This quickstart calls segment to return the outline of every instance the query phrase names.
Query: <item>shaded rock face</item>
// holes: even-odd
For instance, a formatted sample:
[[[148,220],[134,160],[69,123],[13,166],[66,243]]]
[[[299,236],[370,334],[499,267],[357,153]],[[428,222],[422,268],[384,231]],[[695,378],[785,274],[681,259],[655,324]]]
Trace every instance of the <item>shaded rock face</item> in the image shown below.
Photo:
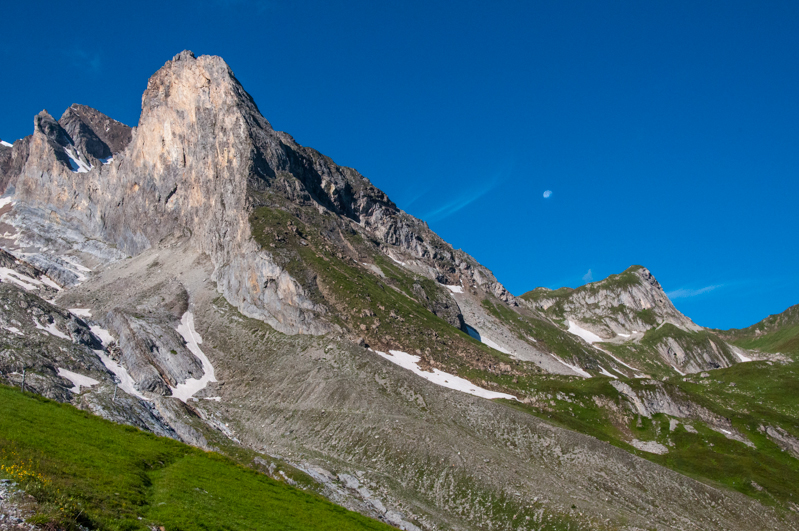
[[[16,141],[11,148],[0,144],[0,195],[5,194],[8,186],[21,172],[28,158],[29,150],[30,136]]]
[[[419,260],[428,276],[453,283],[463,279],[512,303],[514,299],[492,274],[466,254],[452,249],[420,221],[400,211],[385,195],[354,170],[337,166],[328,158],[295,142],[287,133],[275,132],[221,58],[181,52],[151,77],[142,99],[142,113],[138,127],[132,130],[92,109],[77,105],[71,106],[57,123],[46,111],[37,115],[26,162],[16,176],[11,174],[18,201],[58,217],[60,221],[81,227],[87,236],[113,243],[121,252],[133,256],[171,236],[191,236],[194,246],[211,258],[219,291],[245,315],[261,319],[284,333],[322,334],[338,328],[326,320],[327,307],[311,301],[298,283],[252,240],[248,211],[279,196],[299,205],[326,209],[352,221],[388,247]],[[460,324],[459,312],[444,301],[440,311],[451,324]],[[108,165],[103,161],[124,147]]]
[[[686,373],[693,373],[732,366],[737,361],[731,347],[719,339],[714,340],[709,337],[705,337],[700,341],[687,341],[683,338],[666,337],[656,345],[656,350],[663,360]]]
[[[132,128],[122,123],[112,119],[96,110],[83,105],[74,104],[67,109],[59,120],[59,123],[71,137],[82,144],[86,152],[99,159],[109,157],[116,153],[123,152],[132,140]]]
[[[3,281],[0,286],[0,346],[0,383],[16,387],[22,387],[25,370],[24,389],[58,401],[67,402],[114,421],[136,426],[159,435],[178,438],[178,436],[152,405],[122,392],[114,394],[114,377],[97,356],[103,347],[84,320],[44,300],[38,295]],[[76,390],[74,382],[61,375],[64,370],[92,379],[95,383]]]

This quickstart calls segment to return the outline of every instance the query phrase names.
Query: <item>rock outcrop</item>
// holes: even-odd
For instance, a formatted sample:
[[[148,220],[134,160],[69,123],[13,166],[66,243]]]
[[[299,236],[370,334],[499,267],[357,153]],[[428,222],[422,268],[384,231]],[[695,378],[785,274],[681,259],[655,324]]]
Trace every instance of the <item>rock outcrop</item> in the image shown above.
[[[632,266],[622,273],[597,282],[587,284],[576,289],[562,288],[554,291],[546,288],[538,288],[525,294],[521,298],[527,306],[557,317],[577,322],[584,328],[606,339],[611,339],[621,334],[628,336],[635,332],[642,332],[659,326],[663,323],[671,323],[685,330],[698,330],[702,329],[676,309],[667,296],[659,283],[648,269],[640,266]]]
[[[17,202],[80,228],[87,236],[111,243],[124,253],[133,256],[170,236],[190,234],[198,249],[211,257],[215,267],[213,277],[226,298],[248,316],[259,318],[283,332],[321,334],[337,328],[324,318],[328,308],[311,301],[297,282],[253,241],[247,217],[250,210],[278,195],[297,205],[324,209],[350,220],[386,247],[386,252],[410,257],[419,271],[445,282],[466,281],[512,303],[516,301],[489,271],[462,252],[454,250],[420,221],[399,210],[384,194],[353,169],[340,167],[314,150],[298,145],[288,134],[273,130],[221,57],[196,57],[186,50],[172,59],[151,78],[142,99],[142,115],[134,131],[86,106],[72,105],[57,123],[45,110],[36,117],[26,163],[6,163],[9,183],[15,185]],[[450,321],[458,322],[458,312],[449,310],[446,301],[439,305]]]

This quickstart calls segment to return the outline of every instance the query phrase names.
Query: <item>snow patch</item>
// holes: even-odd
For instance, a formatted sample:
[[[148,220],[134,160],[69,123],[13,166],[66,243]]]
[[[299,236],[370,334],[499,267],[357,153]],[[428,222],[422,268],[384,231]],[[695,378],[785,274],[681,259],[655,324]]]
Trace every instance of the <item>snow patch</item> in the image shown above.
[[[420,360],[420,356],[412,355],[401,351],[391,350],[389,354],[378,351],[374,351],[383,358],[397,365],[410,371],[434,384],[444,387],[487,399],[503,398],[516,400],[516,397],[508,394],[487,390],[475,385],[467,380],[435,369],[431,372],[424,371],[419,368],[418,363]]]
[[[24,335],[20,330],[20,329],[14,326],[8,326],[10,327],[3,326],[4,329],[12,333],[22,336]]]
[[[97,380],[62,368],[58,368],[57,371],[60,376],[69,380],[73,383],[74,387],[69,390],[75,393],[79,393],[81,387],[90,387],[99,383]]]
[[[679,370],[676,366],[672,365],[671,365],[672,367],[676,372],[682,376],[685,376],[685,373]]]
[[[105,158],[101,158],[99,159],[100,161],[103,165],[107,165],[111,163],[113,160],[113,154],[112,156]]]
[[[0,140],[0,145],[2,145],[8,147],[13,147],[13,144],[9,143],[5,141]]]
[[[628,338],[632,336],[629,334],[617,333],[617,336],[625,338]]]
[[[600,348],[601,351],[605,353],[619,363],[632,370],[634,371],[638,370],[633,367],[627,364],[608,351]]]
[[[751,362],[753,358],[750,358],[742,354],[738,349],[734,349],[733,351],[740,360],[742,362]]]
[[[41,325],[35,318],[34,321],[36,328],[44,331],[56,337],[63,338],[61,339],[72,340],[69,336],[60,331],[55,324],[56,323],[51,323],[46,326]]]
[[[41,282],[46,285],[58,291],[62,291],[62,287],[58,285],[58,284],[48,277],[46,276],[42,276],[41,278]]]
[[[567,367],[571,369],[579,375],[588,378],[592,378],[591,374],[587,372],[581,368],[575,365],[570,364],[566,362],[557,356],[553,354],[552,356],[559,362]]]
[[[128,394],[144,400],[148,400],[135,387],[135,382],[126,369],[112,359],[110,357],[107,353],[101,350],[94,350],[94,351],[107,369],[113,373],[117,378],[119,387]]]
[[[63,260],[74,267],[78,270],[85,273],[90,272],[92,272],[92,269],[91,269],[71,260],[70,260],[65,257],[61,257],[62,259]]]
[[[463,293],[463,287],[459,285],[444,285],[445,287],[453,293]]]
[[[70,308],[69,311],[74,315],[78,317],[91,317],[91,311],[90,309],[82,308]]]
[[[106,347],[115,341],[114,337],[110,333],[109,331],[96,325],[91,325],[90,330],[102,343]]]
[[[590,344],[597,342],[602,342],[606,341],[606,340],[591,332],[587,330],[582,328],[571,321],[567,320],[569,327],[567,331],[572,334],[580,337]]]
[[[512,353],[485,336],[480,333],[480,341],[490,347],[500,352],[511,355]]]
[[[190,351],[201,361],[204,373],[200,379],[188,379],[184,382],[171,389],[174,397],[186,402],[198,392],[206,387],[209,382],[216,382],[215,373],[214,368],[207,357],[199,347],[202,342],[202,338],[196,331],[194,327],[194,318],[192,312],[188,311],[182,316],[181,323],[176,329],[185,340]]]
[[[612,377],[610,378],[618,379],[618,377],[612,374],[605,369],[601,366],[599,366],[600,370],[600,373],[605,376]]]
[[[86,173],[93,168],[91,166],[87,166],[84,162],[79,159],[79,155],[77,152],[73,153],[73,150],[69,148],[65,148],[64,151],[68,156],[70,160],[70,164],[71,170],[75,173]]]
[[[1,208],[9,204],[13,204],[13,196],[8,196],[0,198],[0,208]]]
[[[396,263],[402,266],[407,266],[407,264],[396,259],[393,256],[389,255],[388,256],[389,258]]]
[[[34,290],[38,286],[43,285],[40,281],[11,269],[3,267],[0,267],[0,280],[7,282],[13,283],[28,291]]]

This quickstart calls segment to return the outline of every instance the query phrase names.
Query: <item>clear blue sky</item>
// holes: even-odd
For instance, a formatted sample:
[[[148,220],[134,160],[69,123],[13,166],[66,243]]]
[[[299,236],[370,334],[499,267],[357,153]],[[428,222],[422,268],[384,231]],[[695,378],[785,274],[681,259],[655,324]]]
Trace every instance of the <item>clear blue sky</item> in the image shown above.
[[[151,74],[182,49],[223,56],[275,128],[365,174],[403,209],[426,220],[445,239],[479,259],[516,295],[538,286],[576,286],[641,263],[651,269],[680,309],[701,325],[724,328],[745,326],[799,302],[799,201],[799,2],[792,1],[432,2],[200,0],[193,2],[5,2],[2,8],[0,108],[0,138],[11,140],[31,133],[33,116],[44,107],[57,117],[73,102],[87,104],[133,126],[139,118],[141,95]]]

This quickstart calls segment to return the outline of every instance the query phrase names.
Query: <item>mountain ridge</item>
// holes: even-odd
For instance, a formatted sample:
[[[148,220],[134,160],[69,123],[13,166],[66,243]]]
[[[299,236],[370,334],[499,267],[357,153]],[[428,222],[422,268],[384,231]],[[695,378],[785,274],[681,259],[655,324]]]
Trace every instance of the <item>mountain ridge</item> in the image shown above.
[[[638,266],[591,285],[559,293],[539,290],[514,298],[487,268],[441,239],[424,222],[405,213],[365,177],[272,128],[222,58],[183,52],[169,61],[149,79],[138,125],[131,129],[86,106],[72,105],[57,122],[46,110],[35,117],[33,135],[0,150],[1,178],[7,182],[0,212],[0,262],[3,297],[19,302],[0,309],[0,381],[19,386],[25,369],[30,389],[113,419],[161,433],[202,448],[243,448],[267,456],[281,455],[325,484],[334,497],[344,488],[359,511],[405,528],[522,529],[528,524],[547,529],[641,529],[653,522],[661,529],[799,528],[790,513],[791,481],[799,471],[783,448],[793,448],[792,403],[757,412],[759,424],[726,406],[743,399],[744,375],[763,386],[775,372],[776,356],[748,363],[715,332],[698,327],[675,309],[650,271]],[[713,459],[725,460],[731,472],[706,468]],[[768,475],[783,466],[785,481]]]

